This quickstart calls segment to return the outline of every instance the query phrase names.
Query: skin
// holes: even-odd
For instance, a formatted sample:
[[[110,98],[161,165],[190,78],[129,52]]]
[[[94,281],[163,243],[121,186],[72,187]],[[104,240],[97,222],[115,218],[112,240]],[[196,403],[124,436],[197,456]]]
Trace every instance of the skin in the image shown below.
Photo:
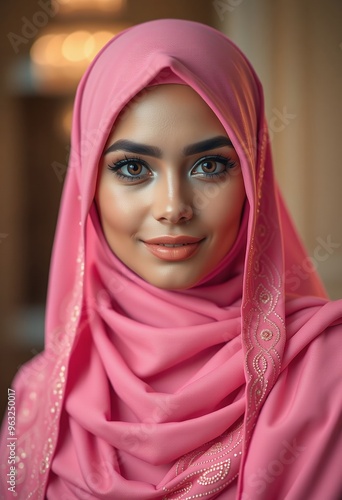
[[[245,196],[245,192],[239,159],[222,125],[214,113],[194,90],[184,85],[167,84],[148,88],[139,95],[123,110],[110,135],[100,162],[96,198],[101,224],[107,241],[114,254],[127,266],[146,281],[159,288],[173,290],[190,288],[211,272],[229,251],[233,245],[238,233]],[[157,257],[148,250],[144,242],[149,239],[167,235],[181,235],[199,237],[201,241],[195,254],[184,260],[170,262]],[[218,137],[216,144],[204,144],[201,152],[185,151],[186,147]],[[129,141],[158,148],[158,151],[143,150],[137,153],[135,147],[118,141]],[[133,160],[124,166],[125,158]],[[118,167],[118,161],[121,169],[114,171],[109,169]],[[220,173],[213,178],[212,173]],[[122,178],[123,173],[130,178]]]

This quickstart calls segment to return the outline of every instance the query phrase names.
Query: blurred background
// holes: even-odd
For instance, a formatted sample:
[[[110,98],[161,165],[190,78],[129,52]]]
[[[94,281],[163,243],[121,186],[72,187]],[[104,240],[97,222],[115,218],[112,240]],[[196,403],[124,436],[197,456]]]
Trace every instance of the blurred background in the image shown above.
[[[267,110],[277,177],[297,227],[312,259],[291,272],[302,280],[316,267],[331,298],[342,297],[342,205],[341,201],[342,115],[342,2],[336,0],[148,0],[2,0],[0,4],[1,39],[0,46],[1,79],[0,88],[0,150],[1,154],[0,175],[0,305],[0,401],[2,413],[7,396],[7,388],[20,365],[43,349],[44,312],[50,256],[60,197],[67,166],[72,105],[77,83],[88,64],[109,38],[128,26],[156,18],[178,18],[195,20],[216,27],[232,38],[251,60],[264,85]]]

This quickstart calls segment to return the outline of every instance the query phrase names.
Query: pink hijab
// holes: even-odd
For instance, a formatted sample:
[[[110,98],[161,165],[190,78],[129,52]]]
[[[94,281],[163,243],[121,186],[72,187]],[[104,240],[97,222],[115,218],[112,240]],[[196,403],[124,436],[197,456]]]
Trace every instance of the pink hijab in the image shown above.
[[[17,470],[16,491],[21,499],[78,499],[157,500],[290,498],[333,499],[338,496],[341,456],[336,433],[341,390],[337,389],[338,365],[336,356],[341,304],[328,302],[316,272],[307,273],[307,279],[291,281],[291,269],[307,260],[275,184],[261,86],[247,59],[226,37],[208,26],[181,20],[157,20],[128,29],[107,44],[88,69],[79,86],[74,109],[71,157],[61,207],[51,267],[44,352],[21,369],[15,381],[17,408],[16,436]],[[193,288],[182,291],[161,290],[143,281],[113,255],[103,236],[94,201],[98,163],[111,128],[121,110],[146,86],[174,82],[191,86],[215,112],[232,141],[241,162],[247,196],[246,208],[235,246],[213,272]],[[11,498],[7,483],[8,463],[2,458],[3,498]],[[7,434],[4,426],[1,457],[7,457]]]

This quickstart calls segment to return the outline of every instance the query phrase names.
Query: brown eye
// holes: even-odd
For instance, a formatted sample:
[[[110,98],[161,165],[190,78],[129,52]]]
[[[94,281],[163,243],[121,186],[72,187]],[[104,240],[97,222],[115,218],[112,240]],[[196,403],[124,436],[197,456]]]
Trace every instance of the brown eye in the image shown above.
[[[209,160],[211,161],[206,161],[201,164],[202,170],[206,173],[213,173],[216,171],[217,167],[217,162],[213,161],[215,160]]]
[[[144,161],[137,158],[125,158],[124,160],[120,160],[112,165],[108,165],[108,169],[114,173],[116,177],[125,182],[140,182],[148,179],[153,175],[151,170],[147,164]]]
[[[132,162],[126,165],[127,171],[129,174],[134,175],[139,175],[142,173],[143,167],[140,163],[136,162]]]
[[[220,178],[225,177],[230,169],[236,166],[236,162],[230,158],[219,155],[214,155],[202,158],[196,162],[193,168],[191,173],[199,178],[209,179]]]

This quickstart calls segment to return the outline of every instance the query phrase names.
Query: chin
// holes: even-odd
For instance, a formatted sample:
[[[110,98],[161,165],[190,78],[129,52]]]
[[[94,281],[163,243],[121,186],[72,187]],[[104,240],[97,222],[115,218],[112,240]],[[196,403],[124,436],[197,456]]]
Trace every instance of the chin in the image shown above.
[[[184,276],[180,276],[177,280],[177,272],[173,272],[173,275],[168,278],[164,277],[150,279],[146,276],[141,276],[144,280],[151,284],[151,285],[161,289],[173,291],[190,289],[194,286],[199,282],[201,278],[191,279],[184,279]],[[180,275],[181,273],[178,271]]]

